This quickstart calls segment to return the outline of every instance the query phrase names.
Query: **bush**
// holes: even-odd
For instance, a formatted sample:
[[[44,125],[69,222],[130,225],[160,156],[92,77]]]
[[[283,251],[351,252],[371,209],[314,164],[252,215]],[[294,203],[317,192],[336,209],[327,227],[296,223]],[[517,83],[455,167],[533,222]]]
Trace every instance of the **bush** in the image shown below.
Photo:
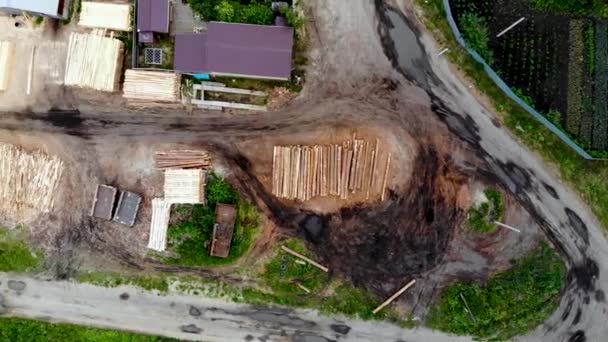
[[[504,209],[502,194],[498,191],[492,188],[488,188],[483,191],[488,200],[489,201],[481,203],[478,207],[471,207],[468,212],[468,225],[471,230],[478,232],[494,232],[496,229],[496,224],[493,222],[501,220]]]
[[[489,41],[489,29],[485,19],[473,13],[464,13],[460,19],[460,30],[465,41],[468,47],[476,51],[489,65],[493,64],[493,55],[488,45]]]
[[[274,14],[270,6],[270,1],[266,0],[259,2],[255,0],[247,2],[232,0],[189,0],[189,3],[194,12],[200,14],[206,21],[219,21],[239,23],[257,24],[262,25],[272,25],[274,18]]]
[[[559,294],[565,277],[565,266],[555,251],[542,242],[538,247],[525,257],[513,263],[512,269],[494,275],[485,286],[477,283],[455,283],[444,290],[438,303],[431,309],[427,322],[431,327],[460,335],[471,335],[478,338],[486,338],[507,339],[526,332],[543,322],[555,309],[559,300]]]
[[[33,252],[25,242],[15,236],[16,232],[14,231],[7,231],[0,228],[0,272],[24,272],[32,270],[42,264],[42,256]]]

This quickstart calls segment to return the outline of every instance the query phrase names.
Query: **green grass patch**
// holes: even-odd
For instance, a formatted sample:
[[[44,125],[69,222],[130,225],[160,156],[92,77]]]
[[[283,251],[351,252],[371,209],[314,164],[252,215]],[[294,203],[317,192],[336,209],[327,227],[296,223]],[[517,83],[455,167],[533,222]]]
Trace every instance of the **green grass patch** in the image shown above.
[[[237,192],[227,181],[212,173],[206,187],[207,204],[203,205],[195,205],[179,206],[174,209],[182,215],[190,211],[190,216],[169,228],[168,235],[168,249],[178,255],[166,258],[165,261],[170,264],[193,266],[203,266],[222,265],[232,263],[248,251],[255,235],[259,230],[259,214],[255,205],[242,200]],[[210,256],[209,251],[205,244],[211,240],[215,218],[215,208],[217,203],[232,204],[237,206],[237,217],[229,255],[225,258]]]
[[[299,92],[302,90],[302,86],[293,83],[289,81],[270,80],[266,80],[245,78],[240,78],[221,76],[223,77],[217,76],[212,79],[215,82],[225,83],[224,84],[229,87],[238,88],[261,91],[269,91],[276,87],[284,87],[292,91]],[[298,56],[301,56],[298,58],[303,58],[302,55],[305,52],[301,52]],[[305,59],[304,61],[297,61],[300,63],[306,63]],[[301,49],[306,49],[306,47],[301,47]]]
[[[169,282],[167,279],[156,276],[121,275],[117,273],[91,272],[78,275],[76,279],[77,281],[110,288],[126,285],[135,286],[150,291],[157,291],[162,294],[166,294],[169,289]]]
[[[486,233],[494,232],[496,229],[495,221],[501,221],[504,211],[503,197],[501,192],[492,188],[488,188],[484,190],[484,194],[487,200],[484,201],[476,206],[472,207],[468,210],[467,217],[468,227],[472,230],[477,232]]]
[[[60,341],[112,342],[167,342],[180,341],[176,339],[138,334],[127,332],[81,326],[69,324],[51,323],[39,321],[17,318],[0,318],[0,341],[13,342],[37,342]]]
[[[556,309],[559,299],[559,294],[564,280],[566,269],[556,252],[543,242],[526,257],[514,262],[511,269],[492,276],[485,285],[474,283],[457,283],[450,286],[443,291],[440,301],[432,308],[428,318],[428,326],[448,332],[463,335],[471,335],[479,338],[504,340],[526,332],[541,324]]]
[[[604,161],[589,161],[581,158],[562,141],[504,94],[489,77],[485,72],[481,64],[477,63],[468,54],[456,41],[447,23],[443,6],[442,0],[416,0],[416,4],[424,9],[425,25],[434,32],[440,46],[449,47],[449,51],[445,56],[458,66],[490,100],[504,123],[516,135],[531,148],[543,156],[545,160],[551,162],[561,174],[562,178],[570,183],[586,201],[600,221],[606,230],[608,226],[608,163]]]
[[[42,265],[43,261],[43,256],[40,252],[32,251],[24,239],[22,230],[26,228],[19,228],[10,231],[0,228],[0,272],[26,272],[34,270]]]

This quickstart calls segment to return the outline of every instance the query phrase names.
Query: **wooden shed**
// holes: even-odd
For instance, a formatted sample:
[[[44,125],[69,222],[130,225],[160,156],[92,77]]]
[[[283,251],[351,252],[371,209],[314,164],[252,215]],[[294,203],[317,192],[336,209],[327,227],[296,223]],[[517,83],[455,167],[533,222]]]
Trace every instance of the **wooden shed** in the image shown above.
[[[233,235],[236,218],[236,207],[233,205],[223,204],[217,203],[215,211],[215,221],[210,249],[210,255],[213,256],[226,258],[229,254],[230,248]]]

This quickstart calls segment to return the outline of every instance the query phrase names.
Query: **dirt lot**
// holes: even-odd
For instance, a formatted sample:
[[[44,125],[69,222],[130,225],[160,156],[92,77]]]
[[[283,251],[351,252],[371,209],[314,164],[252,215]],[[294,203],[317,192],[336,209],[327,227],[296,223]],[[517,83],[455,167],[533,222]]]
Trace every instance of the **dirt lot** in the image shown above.
[[[377,35],[378,20],[372,2],[350,8],[347,1],[316,1],[308,12],[315,20],[310,23],[310,63],[305,90],[288,107],[276,112],[239,114],[205,113],[200,117],[179,118],[181,112],[162,117],[124,111],[108,116],[102,115],[109,108],[96,108],[72,121],[56,121],[49,117],[20,122],[21,127],[29,127],[35,134],[2,132],[2,140],[60,156],[67,164],[56,211],[28,223],[35,241],[49,252],[58,276],[65,277],[90,263],[90,250],[109,262],[116,260],[133,269],[153,268],[162,270],[228,277],[229,268],[213,270],[162,266],[145,259],[150,216],[150,200],[162,192],[162,175],[153,168],[153,152],[157,149],[180,147],[209,149],[213,154],[216,169],[261,207],[269,224],[251,252],[261,256],[277,238],[297,235],[307,239],[311,248],[336,272],[385,296],[413,277],[425,280],[403,298],[408,307],[422,312],[441,286],[451,279],[484,279],[490,272],[506,267],[508,260],[529,250],[538,238],[535,226],[524,210],[512,200],[508,201],[506,223],[528,228],[531,233],[519,235],[501,230],[489,236],[479,238],[461,227],[473,190],[490,181],[476,174],[476,166],[481,163],[476,154],[454,137],[432,111],[430,98],[422,89],[395,73]],[[380,139],[385,153],[390,151],[394,158],[389,184],[390,196],[383,202],[345,202],[329,199],[298,203],[277,200],[269,191],[273,144],[318,144],[342,141],[351,137],[353,131],[368,139]],[[136,224],[131,228],[87,217],[97,183],[108,184],[139,193],[144,197]],[[69,106],[80,107],[79,98],[66,96]],[[17,223],[6,217],[4,224]]]

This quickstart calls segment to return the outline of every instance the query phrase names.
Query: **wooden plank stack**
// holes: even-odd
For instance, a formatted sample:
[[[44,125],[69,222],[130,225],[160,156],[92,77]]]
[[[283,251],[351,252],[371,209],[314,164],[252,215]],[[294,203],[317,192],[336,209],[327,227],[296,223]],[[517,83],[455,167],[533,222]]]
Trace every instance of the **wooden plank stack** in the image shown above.
[[[211,157],[206,151],[198,150],[171,150],[167,151],[157,151],[155,155],[156,169],[208,169],[211,165]]]
[[[272,192],[276,197],[305,201],[318,196],[338,196],[342,199],[348,199],[350,194],[365,193],[365,198],[369,199],[370,195],[379,195],[384,191],[378,187],[382,184],[378,179],[376,170],[378,163],[379,144],[377,139],[374,143],[354,138],[341,144],[305,146],[274,146],[273,159],[273,177]]]
[[[6,41],[0,41],[0,91],[3,91],[7,89],[9,85],[11,76],[13,59],[15,47],[14,43]]]
[[[157,102],[178,102],[180,98],[181,74],[171,72],[140,70],[128,69],[125,74],[125,79],[123,89],[123,96],[129,100]]]
[[[104,3],[96,2],[81,2],[79,26],[98,28],[104,28],[121,31],[131,31],[131,5],[127,4]]]
[[[75,33],[71,33],[69,41],[64,82],[66,86],[88,87],[96,90],[112,92],[118,89],[120,77],[122,70],[123,52],[124,46],[122,42],[111,37],[105,37],[105,30],[94,30],[92,34]]]
[[[64,169],[64,164],[61,160],[38,151],[31,153],[27,153],[11,145],[0,144],[0,206],[12,211],[20,212],[23,207],[33,208],[43,212],[48,212],[54,207],[54,197]]]

